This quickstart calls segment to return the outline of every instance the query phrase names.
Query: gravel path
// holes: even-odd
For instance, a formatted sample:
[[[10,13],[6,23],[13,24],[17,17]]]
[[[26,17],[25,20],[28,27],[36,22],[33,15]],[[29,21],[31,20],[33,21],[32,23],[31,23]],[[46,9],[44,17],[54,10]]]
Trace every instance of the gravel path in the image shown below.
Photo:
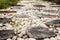
[[[55,3],[40,1],[39,3],[39,1],[31,0],[24,0],[20,1],[16,6],[11,7],[7,9],[4,9],[0,10],[1,14],[0,15],[0,32],[1,30],[0,34],[1,32],[2,34],[0,37],[1,39],[0,40],[36,40],[38,38],[43,38],[43,40],[60,40],[60,13],[59,15],[60,11],[59,7],[60,5],[56,5]],[[10,13],[8,12],[6,11],[10,11]],[[10,30],[11,32],[12,33],[9,32]]]

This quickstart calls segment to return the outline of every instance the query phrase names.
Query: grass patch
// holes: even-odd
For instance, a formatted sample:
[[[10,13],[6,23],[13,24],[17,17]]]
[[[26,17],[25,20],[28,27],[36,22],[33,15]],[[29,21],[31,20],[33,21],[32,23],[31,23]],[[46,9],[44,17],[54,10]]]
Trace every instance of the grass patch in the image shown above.
[[[0,0],[0,9],[5,9],[11,6],[13,6],[17,4],[19,0]]]

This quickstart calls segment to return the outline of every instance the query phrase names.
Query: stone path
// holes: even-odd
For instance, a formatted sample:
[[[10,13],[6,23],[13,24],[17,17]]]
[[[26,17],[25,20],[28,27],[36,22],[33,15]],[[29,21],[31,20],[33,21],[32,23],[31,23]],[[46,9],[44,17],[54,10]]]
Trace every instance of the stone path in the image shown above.
[[[7,40],[37,40],[35,38],[44,38],[44,40],[55,40],[56,39],[56,40],[60,40],[60,27],[58,27],[56,28],[54,27],[54,22],[53,25],[51,25],[49,24],[49,25],[46,25],[46,23],[51,21],[55,19],[60,19],[60,10],[59,7],[60,7],[60,5],[57,5],[55,3],[51,3],[51,2],[44,2],[44,1],[41,1],[39,2],[39,1],[35,1],[35,0],[23,0],[19,2],[16,6],[14,6],[7,9],[2,9],[2,10],[0,10],[0,12],[1,14],[0,14],[1,23],[0,23],[0,30],[13,30],[14,31],[15,35],[12,38],[9,38]],[[30,34],[27,33],[31,33],[32,36],[34,36],[34,37],[31,38],[30,36]],[[59,23],[60,24],[58,21],[57,23]],[[8,20],[10,20],[9,22]],[[34,33],[34,35],[32,35]],[[55,35],[57,35],[56,37]],[[48,37],[50,37],[50,39]],[[41,29],[38,29],[41,28]],[[36,30],[36,31],[33,31]],[[31,31],[31,30],[33,30]],[[50,35],[50,34],[52,34]],[[35,36],[35,35],[37,35]],[[41,35],[39,36],[39,35]],[[51,37],[51,36],[53,36]],[[52,4],[53,4],[53,5]],[[11,19],[11,20],[10,19]],[[35,28],[35,29],[34,29]],[[45,31],[46,30],[46,31]],[[27,31],[28,31],[28,32]],[[32,33],[31,33],[32,32]],[[36,32],[37,32],[37,33]],[[51,33],[52,32],[52,33]],[[6,33],[5,33],[6,34]],[[36,34],[35,33],[36,33]],[[12,35],[12,34],[11,35]],[[45,36],[44,36],[45,35]],[[54,35],[54,36],[53,35]],[[46,38],[45,38],[46,37]],[[4,39],[4,38],[3,39]]]

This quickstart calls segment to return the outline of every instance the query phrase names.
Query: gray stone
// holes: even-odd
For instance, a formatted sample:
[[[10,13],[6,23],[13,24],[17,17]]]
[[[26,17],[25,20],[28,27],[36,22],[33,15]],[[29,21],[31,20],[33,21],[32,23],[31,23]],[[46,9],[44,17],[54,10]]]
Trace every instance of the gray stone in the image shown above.
[[[0,30],[0,39],[3,39],[1,40],[13,37],[15,35],[13,30]]]
[[[56,27],[60,27],[60,19],[55,19],[57,20],[52,20],[45,23],[47,26],[51,26],[49,25],[53,26],[54,25]]]
[[[16,11],[6,10],[0,10],[0,13],[16,13]]]
[[[47,7],[44,5],[40,5],[36,4],[38,5],[34,5],[34,7]]]
[[[29,18],[30,16],[22,14],[22,15],[17,14],[12,17],[19,18]]]
[[[44,18],[54,18],[58,15],[54,15],[42,14],[37,14],[38,17],[41,18],[39,17]]]
[[[40,27],[33,27],[27,30],[27,35],[32,38],[45,38],[55,36],[57,35],[52,31],[49,31],[48,28]]]
[[[25,6],[23,5],[17,5],[12,8],[10,9],[22,9],[20,8]]]
[[[11,18],[0,18],[0,23],[8,23],[12,22]]]

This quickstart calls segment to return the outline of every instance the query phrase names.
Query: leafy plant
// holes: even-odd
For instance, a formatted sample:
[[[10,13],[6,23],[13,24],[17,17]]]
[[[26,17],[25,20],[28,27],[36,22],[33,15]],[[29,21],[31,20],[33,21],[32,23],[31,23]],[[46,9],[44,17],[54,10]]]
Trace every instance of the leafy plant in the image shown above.
[[[16,5],[19,0],[0,0],[0,9],[3,9],[4,7],[4,9],[9,7],[12,6]]]
[[[43,40],[43,38],[36,38],[36,40]]]

